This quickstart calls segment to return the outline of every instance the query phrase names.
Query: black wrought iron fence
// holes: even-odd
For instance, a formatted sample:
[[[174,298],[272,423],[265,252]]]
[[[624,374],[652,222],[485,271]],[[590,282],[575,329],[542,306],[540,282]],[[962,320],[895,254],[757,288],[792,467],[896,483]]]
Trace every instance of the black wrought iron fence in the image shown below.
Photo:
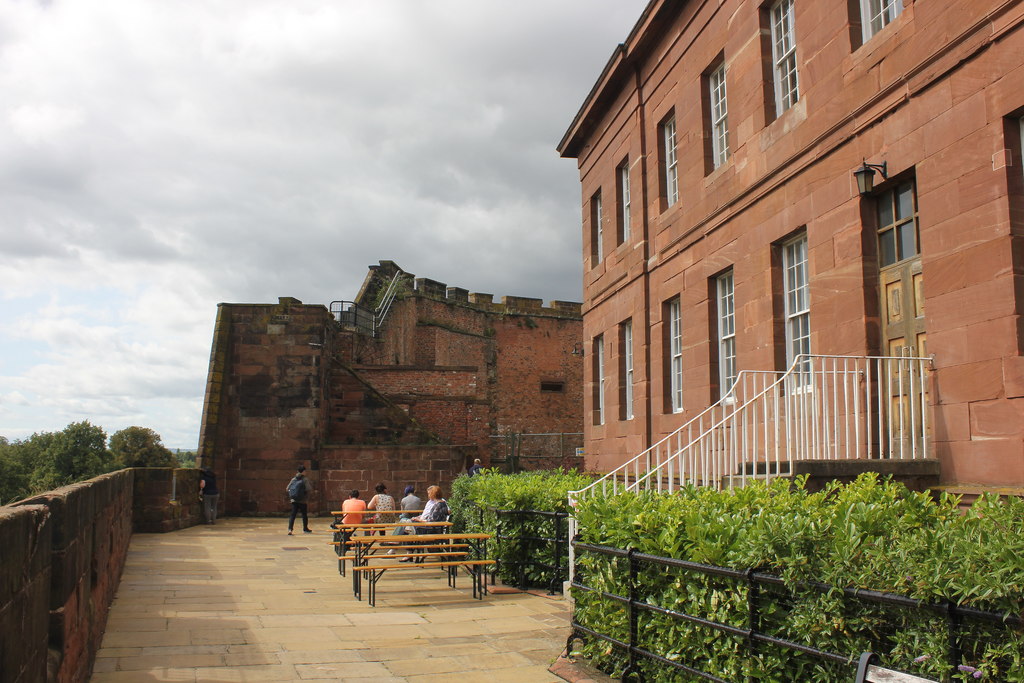
[[[576,600],[567,651],[572,652],[573,642],[591,637],[607,643],[626,657],[622,680],[668,679],[672,671],[683,680],[702,679],[726,683],[761,679],[753,672],[704,670],[715,664],[715,651],[741,653],[749,661],[758,661],[758,654],[771,650],[784,656],[774,659],[785,671],[774,671],[774,680],[803,680],[811,668],[831,681],[853,680],[860,652],[873,651],[884,659],[900,647],[901,634],[914,631],[945,634],[943,652],[924,653],[913,661],[942,658],[943,680],[965,680],[986,641],[997,643],[1001,633],[1024,627],[1024,618],[941,602],[932,603],[903,596],[853,588],[841,589],[820,583],[804,582],[796,592],[780,577],[759,571],[731,569],[573,541],[578,565],[572,586]],[[849,640],[851,652],[834,652],[826,648],[829,639],[815,633],[815,621],[823,633],[836,618],[843,628],[860,628]],[[672,599],[673,572],[697,573],[704,583],[704,595]],[[599,582],[611,582],[617,593],[587,584],[589,570]],[[793,628],[793,615],[803,612],[810,617],[807,628]],[[609,559],[599,567],[585,558],[589,554]],[[696,653],[685,650],[699,642],[707,649]],[[697,604],[703,608],[685,611],[679,606]],[[595,599],[604,603],[599,610],[593,610]],[[732,610],[719,609],[727,602]]]
[[[487,554],[497,561],[491,576],[493,585],[498,577],[504,582],[523,588],[547,587],[549,596],[562,592],[564,582],[568,576],[568,513],[531,510],[507,510],[473,505],[476,509],[478,530],[493,534]]]

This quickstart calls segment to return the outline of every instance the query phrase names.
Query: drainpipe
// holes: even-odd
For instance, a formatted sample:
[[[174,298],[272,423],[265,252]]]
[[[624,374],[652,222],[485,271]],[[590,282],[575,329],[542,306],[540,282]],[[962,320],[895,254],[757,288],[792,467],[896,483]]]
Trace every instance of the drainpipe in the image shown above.
[[[645,105],[642,88],[642,80],[639,62],[634,67],[635,86],[637,101],[637,115],[639,132],[641,175],[641,205],[643,252],[643,266],[642,270],[643,286],[643,324],[645,348],[644,356],[647,385],[648,389],[645,393],[645,440],[643,445],[644,451],[653,444],[653,413],[651,350],[651,320],[650,305],[651,301],[649,273],[650,243],[648,205],[648,153],[647,146]]]

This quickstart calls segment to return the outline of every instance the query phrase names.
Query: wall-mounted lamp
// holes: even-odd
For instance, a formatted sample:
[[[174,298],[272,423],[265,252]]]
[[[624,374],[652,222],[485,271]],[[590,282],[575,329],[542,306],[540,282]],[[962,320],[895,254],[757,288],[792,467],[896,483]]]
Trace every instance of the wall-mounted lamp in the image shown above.
[[[582,357],[584,354],[583,342],[576,342],[571,352],[572,355]]]
[[[864,160],[862,166],[853,172],[856,179],[859,195],[864,196],[870,194],[874,188],[874,174],[877,169],[883,179],[887,179],[887,161],[879,165],[873,164],[869,164]]]

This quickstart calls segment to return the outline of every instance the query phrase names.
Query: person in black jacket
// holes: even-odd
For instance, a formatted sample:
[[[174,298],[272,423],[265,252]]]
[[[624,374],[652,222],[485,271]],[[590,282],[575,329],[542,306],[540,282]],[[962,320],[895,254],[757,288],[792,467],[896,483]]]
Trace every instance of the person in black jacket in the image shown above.
[[[199,485],[203,503],[204,516],[207,524],[213,525],[216,521],[219,492],[216,477],[212,469],[208,467],[204,467],[201,471]]]
[[[292,507],[288,525],[288,535],[292,535],[296,515],[301,512],[303,525],[303,531],[306,533],[313,533],[308,524],[308,506],[306,502],[309,494],[309,483],[304,476],[304,466],[300,465],[295,475],[290,481],[286,489],[287,494],[291,503]]]

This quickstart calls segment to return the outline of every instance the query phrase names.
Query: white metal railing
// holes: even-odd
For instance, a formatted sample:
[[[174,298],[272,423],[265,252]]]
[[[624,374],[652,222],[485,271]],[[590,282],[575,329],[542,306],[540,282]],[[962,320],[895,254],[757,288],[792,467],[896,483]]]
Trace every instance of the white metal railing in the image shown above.
[[[398,292],[401,278],[404,274],[402,270],[397,269],[392,279],[385,290],[379,304],[374,312],[373,329],[374,337],[383,323]]]
[[[745,485],[749,479],[790,475],[793,461],[820,459],[913,459],[926,457],[928,445],[928,368],[932,359],[908,355],[887,357],[800,355],[786,372],[741,371],[730,391],[723,398],[644,451],[584,489],[568,493],[570,508],[587,497],[639,490],[673,491],[688,485],[728,488]],[[570,517],[570,538],[577,533],[575,517]],[[574,572],[574,554],[570,546],[570,565]]]

